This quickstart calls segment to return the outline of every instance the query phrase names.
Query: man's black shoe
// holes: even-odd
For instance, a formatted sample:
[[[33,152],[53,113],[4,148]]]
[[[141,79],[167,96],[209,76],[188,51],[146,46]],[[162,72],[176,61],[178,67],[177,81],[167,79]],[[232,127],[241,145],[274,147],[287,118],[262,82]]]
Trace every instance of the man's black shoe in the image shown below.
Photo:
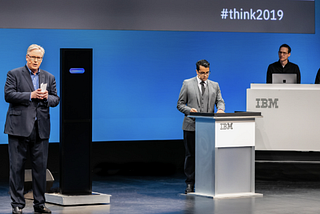
[[[192,192],[194,192],[194,185],[190,184],[187,184],[187,188],[185,190],[185,194]]]
[[[51,213],[51,210],[44,206],[37,206],[39,207],[34,207],[34,212],[37,213]]]
[[[12,210],[12,214],[22,214],[22,209],[18,207],[14,207]]]

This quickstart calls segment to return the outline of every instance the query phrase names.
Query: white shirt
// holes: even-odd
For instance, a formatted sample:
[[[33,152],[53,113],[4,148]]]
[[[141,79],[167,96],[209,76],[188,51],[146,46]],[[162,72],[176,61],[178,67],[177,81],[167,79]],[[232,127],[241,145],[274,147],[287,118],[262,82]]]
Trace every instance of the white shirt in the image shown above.
[[[202,80],[198,78],[200,77],[197,76],[198,86],[199,89],[202,94],[201,85]],[[205,81],[204,82],[204,87],[206,90],[207,85],[207,81],[209,81],[207,80]]]

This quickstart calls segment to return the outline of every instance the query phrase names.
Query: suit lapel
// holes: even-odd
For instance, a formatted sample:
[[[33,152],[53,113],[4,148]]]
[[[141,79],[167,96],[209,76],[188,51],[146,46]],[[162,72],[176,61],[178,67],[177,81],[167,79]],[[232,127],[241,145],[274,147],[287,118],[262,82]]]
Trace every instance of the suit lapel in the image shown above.
[[[39,87],[41,87],[41,83],[45,83],[45,76],[43,70],[40,69],[39,78]]]
[[[29,86],[31,92],[35,90],[34,89],[31,78],[30,73],[26,67],[27,66],[25,66],[22,71],[22,75],[25,79],[27,83]]]
[[[209,95],[208,106],[208,111],[213,112],[214,112],[215,104],[216,100],[216,96],[213,95],[217,92],[215,92],[214,85],[212,81],[208,80],[208,91]]]
[[[193,83],[196,96],[197,102],[198,102],[198,106],[202,105],[199,103],[201,103],[200,100],[200,93],[198,85],[197,77],[194,77],[194,79]]]
[[[208,109],[209,111],[209,107],[211,103],[212,95],[211,93],[210,95],[211,89],[210,91],[211,87],[211,83],[208,79],[207,81],[208,85],[207,83],[208,97],[209,95],[208,104]]]

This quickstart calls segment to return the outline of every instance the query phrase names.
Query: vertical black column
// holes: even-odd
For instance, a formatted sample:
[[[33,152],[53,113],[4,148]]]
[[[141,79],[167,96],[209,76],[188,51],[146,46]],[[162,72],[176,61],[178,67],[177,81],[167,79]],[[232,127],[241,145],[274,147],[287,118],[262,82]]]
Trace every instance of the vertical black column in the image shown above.
[[[60,110],[60,193],[63,194],[73,195],[90,194],[92,193],[92,186],[90,162],[91,156],[92,128],[92,49],[60,49],[60,91],[61,95]]]

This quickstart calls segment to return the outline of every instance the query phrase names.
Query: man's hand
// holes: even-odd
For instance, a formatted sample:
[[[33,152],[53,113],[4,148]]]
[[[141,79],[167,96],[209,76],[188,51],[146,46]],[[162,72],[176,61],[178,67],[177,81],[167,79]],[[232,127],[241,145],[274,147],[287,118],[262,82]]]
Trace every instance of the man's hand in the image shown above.
[[[38,89],[32,92],[31,93],[31,98],[34,99],[39,99],[43,100],[44,99],[48,99],[48,92],[47,90],[43,92],[42,93],[41,89]]]
[[[220,109],[215,113],[226,113],[221,109]]]
[[[190,112],[197,112],[197,109],[193,108],[191,108]]]

